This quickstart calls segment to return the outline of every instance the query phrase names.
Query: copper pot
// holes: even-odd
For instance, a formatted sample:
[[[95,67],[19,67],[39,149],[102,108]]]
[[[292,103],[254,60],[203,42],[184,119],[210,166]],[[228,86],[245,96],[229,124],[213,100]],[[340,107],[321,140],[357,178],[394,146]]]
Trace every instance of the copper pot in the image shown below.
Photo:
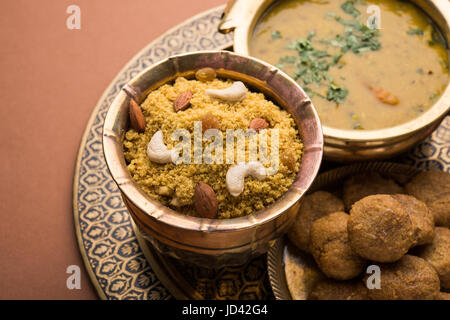
[[[376,130],[346,130],[323,126],[324,142],[324,157],[328,160],[343,162],[382,159],[390,158],[409,149],[426,137],[437,128],[450,109],[450,86],[448,86],[441,96],[430,109],[418,117],[408,122],[393,127]],[[276,0],[230,0],[226,8],[218,28],[220,32],[225,33],[234,31],[233,47],[235,52],[249,56],[249,43],[252,37],[254,28],[263,14]],[[450,2],[446,0],[413,0],[412,2],[424,11],[437,25],[441,31],[447,43],[450,44]]]
[[[110,173],[120,189],[124,201],[133,219],[144,235],[160,252],[207,267],[241,264],[253,256],[264,253],[268,250],[271,243],[286,231],[297,211],[300,199],[312,183],[319,169],[322,157],[323,141],[319,118],[310,100],[301,88],[292,79],[275,67],[256,59],[225,51],[205,51],[179,55],[168,58],[148,68],[131,80],[118,94],[112,103],[107,113],[103,130],[103,150]],[[289,189],[278,201],[264,209],[244,217],[229,219],[206,219],[183,215],[149,198],[132,179],[127,169],[122,147],[123,138],[128,126],[128,105],[130,94],[139,102],[143,101],[148,93],[180,76],[193,78],[195,71],[204,67],[211,67],[217,70],[218,77],[243,81],[251,90],[260,91],[290,113],[296,122],[304,144],[304,151],[299,171],[293,184]]]

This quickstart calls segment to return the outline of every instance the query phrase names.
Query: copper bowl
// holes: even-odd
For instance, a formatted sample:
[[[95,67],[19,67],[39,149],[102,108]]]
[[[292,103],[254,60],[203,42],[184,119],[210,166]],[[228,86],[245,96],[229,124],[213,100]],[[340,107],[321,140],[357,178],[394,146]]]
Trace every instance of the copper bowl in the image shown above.
[[[376,130],[346,130],[323,126],[324,142],[324,157],[328,160],[343,162],[382,159],[390,158],[409,149],[427,137],[435,129],[450,110],[450,85],[447,85],[446,89],[432,107],[418,117],[408,122],[393,127]],[[252,37],[254,28],[263,14],[276,0],[230,0],[218,28],[220,32],[225,33],[234,31],[234,38],[233,43],[235,52],[249,56],[249,43]],[[412,2],[434,21],[439,28],[446,42],[450,45],[450,2],[443,0],[412,0]]]
[[[146,69],[123,87],[112,103],[107,113],[103,129],[103,150],[110,173],[121,191],[122,197],[134,221],[144,236],[160,252],[206,267],[216,267],[242,264],[253,256],[267,252],[272,242],[285,233],[296,213],[299,205],[299,200],[311,185],[319,169],[322,157],[323,139],[319,118],[310,100],[302,89],[289,77],[278,69],[262,61],[226,51],[203,51],[174,56],[164,60]],[[251,90],[262,92],[293,116],[302,138],[304,146],[304,151],[299,171],[293,184],[285,194],[273,204],[262,210],[244,217],[229,219],[207,219],[183,215],[153,200],[145,194],[129,174],[124,157],[122,144],[124,135],[128,127],[128,113],[129,95],[133,96],[140,104],[149,93],[164,84],[170,83],[180,76],[193,79],[195,71],[204,67],[211,67],[217,70],[218,77],[243,81]]]

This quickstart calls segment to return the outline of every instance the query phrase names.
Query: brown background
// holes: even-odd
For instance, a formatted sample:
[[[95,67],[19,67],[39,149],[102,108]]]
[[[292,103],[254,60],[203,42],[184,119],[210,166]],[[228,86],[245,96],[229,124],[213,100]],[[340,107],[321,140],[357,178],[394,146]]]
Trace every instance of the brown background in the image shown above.
[[[2,0],[0,4],[0,95],[1,99],[0,116],[0,145],[1,151],[0,182],[0,299],[93,299],[97,298],[83,265],[75,238],[72,211],[72,182],[76,156],[81,137],[89,117],[103,91],[121,68],[144,46],[173,26],[202,11],[223,4],[225,0]],[[68,290],[66,286],[66,267],[73,264],[82,267],[81,290]],[[66,25],[66,7],[76,3],[81,9],[81,30],[67,30]]]

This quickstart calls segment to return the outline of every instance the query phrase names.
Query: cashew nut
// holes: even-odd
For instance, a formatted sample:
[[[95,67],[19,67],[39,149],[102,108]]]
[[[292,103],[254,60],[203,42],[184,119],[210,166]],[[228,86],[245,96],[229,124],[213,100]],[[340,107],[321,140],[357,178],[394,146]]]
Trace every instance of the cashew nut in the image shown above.
[[[241,100],[244,99],[247,93],[247,90],[244,84],[240,81],[236,81],[229,87],[225,89],[208,89],[204,92],[210,96],[214,98],[217,98],[226,101],[232,102],[236,102]]]
[[[266,170],[262,163],[258,161],[252,161],[247,163],[241,162],[235,165],[231,166],[227,172],[226,179],[226,184],[229,191],[232,196],[237,197],[243,192],[244,188],[244,179],[249,175],[253,176],[259,180],[263,180],[266,175]]]
[[[169,150],[165,144],[164,145],[163,134],[161,130],[158,130],[152,137],[147,147],[147,154],[151,161],[162,164],[173,162],[176,160],[177,155],[175,150]]]

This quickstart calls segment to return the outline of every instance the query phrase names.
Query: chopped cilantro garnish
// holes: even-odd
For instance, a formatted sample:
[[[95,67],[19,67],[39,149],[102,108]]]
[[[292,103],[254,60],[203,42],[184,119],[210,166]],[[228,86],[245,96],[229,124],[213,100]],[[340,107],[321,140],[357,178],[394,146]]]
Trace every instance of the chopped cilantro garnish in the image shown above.
[[[280,31],[276,30],[278,31],[274,31],[271,36],[273,41],[274,40],[281,38],[281,34]]]
[[[323,80],[327,78],[326,72],[329,68],[330,64],[327,59],[331,56],[325,51],[315,49],[311,43],[311,39],[315,35],[311,33],[308,37],[308,39],[299,39],[290,47],[296,50],[298,54],[298,57],[284,57],[280,62],[294,63],[297,68],[294,77],[296,80],[301,79],[306,85],[315,82],[318,84]]]
[[[318,96],[322,98],[322,99],[326,99],[326,97],[320,93],[316,91],[314,91],[307,87],[304,87],[304,90],[310,97],[311,98],[315,96]]]
[[[338,86],[334,84],[331,84],[330,87],[327,92],[327,100],[331,101],[335,101],[339,104],[344,102],[348,94],[348,90],[342,87]]]
[[[286,62],[287,63],[295,63],[296,59],[296,57],[294,56],[284,56],[286,57],[281,57],[280,59],[280,63]]]
[[[406,32],[410,35],[424,35],[424,32],[420,29],[411,29]]]
[[[351,26],[355,27],[356,28],[360,28],[358,27],[362,24],[360,22],[351,20],[345,20],[338,16],[336,16],[335,19],[337,21],[344,25]]]
[[[346,13],[351,15],[356,18],[360,16],[360,11],[355,8],[354,5],[354,1],[346,1],[341,5],[341,9]]]
[[[345,28],[344,34],[337,34],[335,42],[336,46],[340,46],[342,48],[342,52],[344,53],[350,50],[357,54],[366,51],[373,51],[377,50],[382,46],[378,40],[379,33],[377,29],[372,29],[361,23],[357,21],[348,21],[344,20],[339,17],[336,17],[336,20],[342,24],[346,25],[350,25],[354,28]]]
[[[332,55],[326,50],[319,50],[313,45],[313,39],[316,35],[315,31],[311,31],[306,38],[302,38],[293,41],[286,47],[296,51],[297,55],[281,57],[278,65],[281,69],[287,64],[291,64],[296,68],[293,75],[294,79],[300,83],[306,92],[312,96],[316,95],[330,101],[334,101],[339,104],[344,102],[348,94],[347,89],[334,83],[333,78],[328,73],[329,69],[333,67],[341,68],[344,66],[339,63],[344,54],[351,50],[355,54],[361,55],[364,52],[377,50],[382,46],[378,40],[379,32],[377,29],[367,27],[366,25],[356,20],[345,20],[341,18],[334,13],[327,13],[327,17],[331,17],[341,24],[345,25],[344,32],[336,35],[335,39],[323,38],[314,41],[324,44],[340,48],[340,52]],[[356,0],[350,0],[343,3],[341,7],[343,11],[351,15],[356,18],[360,16],[360,12],[354,7]],[[317,87],[324,85],[328,86],[326,96],[314,91],[309,87],[313,84]]]

